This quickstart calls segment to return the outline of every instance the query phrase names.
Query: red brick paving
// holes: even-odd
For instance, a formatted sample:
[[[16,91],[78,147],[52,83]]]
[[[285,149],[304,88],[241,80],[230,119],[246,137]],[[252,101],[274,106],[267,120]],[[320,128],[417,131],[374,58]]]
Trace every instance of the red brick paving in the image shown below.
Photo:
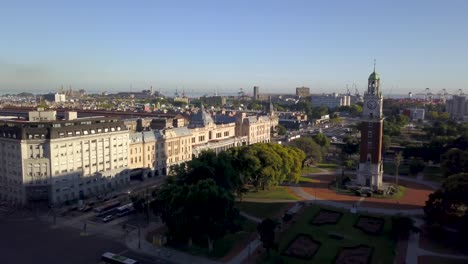
[[[368,197],[359,205],[364,207],[383,208],[406,209],[419,209],[424,206],[429,194],[433,192],[430,188],[424,185],[403,180],[400,179],[398,183],[406,188],[405,194],[400,199],[387,199]],[[316,183],[310,183],[302,185],[304,191],[321,199],[350,204],[356,203],[362,197],[343,194],[339,194],[328,188],[329,183],[335,179],[336,175],[319,175],[313,178],[319,181]]]

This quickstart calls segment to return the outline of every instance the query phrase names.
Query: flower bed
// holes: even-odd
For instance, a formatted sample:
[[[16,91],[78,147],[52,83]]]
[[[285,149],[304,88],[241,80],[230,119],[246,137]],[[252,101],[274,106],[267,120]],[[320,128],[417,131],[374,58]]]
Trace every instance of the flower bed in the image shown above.
[[[370,263],[372,256],[373,250],[374,249],[366,245],[357,245],[359,246],[351,247],[345,247],[341,248],[337,255],[335,259],[335,263],[338,264],[366,264]]]
[[[287,248],[283,251],[282,255],[301,259],[306,260],[310,260],[316,253],[321,245],[320,242],[313,239],[312,236],[305,234],[298,234],[289,244]]]
[[[335,224],[337,224],[341,218],[343,214],[342,212],[338,212],[325,209],[321,209],[316,215],[312,221],[311,220],[311,224],[316,225]]]
[[[384,227],[385,222],[386,221],[382,218],[367,216],[359,216],[357,223],[353,226],[358,229],[359,229],[368,234],[373,235],[379,235],[381,234]]]

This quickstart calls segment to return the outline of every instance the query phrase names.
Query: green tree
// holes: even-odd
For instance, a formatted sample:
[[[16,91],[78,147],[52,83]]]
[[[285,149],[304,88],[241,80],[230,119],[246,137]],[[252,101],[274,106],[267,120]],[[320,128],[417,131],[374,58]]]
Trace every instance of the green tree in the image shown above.
[[[207,241],[209,250],[212,251],[214,241],[222,237],[228,232],[233,232],[239,230],[239,213],[234,206],[234,199],[232,194],[224,188],[217,186],[213,179],[205,179],[189,185],[185,184],[181,186],[172,180],[168,180],[159,191],[154,194],[154,200],[151,205],[154,213],[161,216],[162,221],[166,224],[170,237],[175,241],[183,242],[190,241],[200,242],[204,240]]]
[[[305,153],[305,160],[309,160],[311,159],[315,162],[321,162],[323,157],[322,154],[322,150],[320,145],[316,143],[316,141],[309,137],[301,137],[290,142],[290,145],[295,147],[301,150]]]
[[[315,134],[312,138],[319,146],[327,149],[330,145],[330,139],[322,133]]]
[[[342,147],[342,152],[346,154],[348,156],[356,154],[359,152],[359,143],[356,137],[348,136],[344,138],[343,141],[345,143]]]
[[[279,135],[283,136],[286,135],[287,131],[285,127],[281,125],[279,125],[275,128],[277,128],[278,134]]]
[[[402,159],[402,155],[401,152],[397,152],[394,158],[395,170],[395,175],[396,185],[398,185],[399,174],[399,170]]]
[[[441,188],[429,195],[429,198],[424,207],[427,223],[432,226],[438,225],[455,229],[457,232],[452,234],[451,241],[456,241],[455,245],[465,246],[468,245],[468,229],[466,225],[468,222],[468,173],[462,173],[460,174],[452,175],[445,180]],[[453,234],[458,235],[454,238]]]
[[[412,157],[409,164],[409,170],[411,174],[415,175],[423,171],[425,166],[425,165],[424,161],[420,158],[416,158]]]
[[[443,169],[446,176],[447,176],[463,172],[468,172],[468,150],[463,150],[456,148],[451,148],[441,156],[441,166]]]
[[[391,137],[387,135],[383,135],[382,138],[382,145],[383,153],[385,154],[389,149],[391,145]]]

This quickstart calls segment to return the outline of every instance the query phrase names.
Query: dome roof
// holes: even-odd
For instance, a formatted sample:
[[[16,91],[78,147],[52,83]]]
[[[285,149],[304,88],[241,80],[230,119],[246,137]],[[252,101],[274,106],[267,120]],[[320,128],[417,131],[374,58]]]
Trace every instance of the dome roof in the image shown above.
[[[204,109],[203,104],[202,105],[200,111],[196,114],[192,115],[189,122],[189,128],[205,127],[213,124],[214,122],[212,118]]]
[[[369,77],[368,80],[380,80],[380,78],[379,74],[374,71]]]

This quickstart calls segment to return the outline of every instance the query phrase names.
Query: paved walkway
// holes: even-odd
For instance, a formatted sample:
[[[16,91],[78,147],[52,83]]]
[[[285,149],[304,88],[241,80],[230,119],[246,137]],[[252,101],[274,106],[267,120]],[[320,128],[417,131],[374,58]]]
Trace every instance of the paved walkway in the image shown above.
[[[425,180],[423,179],[424,177],[422,173],[421,176],[422,177],[412,178],[413,177],[399,176],[398,178],[405,181],[417,183],[430,187],[430,188],[435,190],[441,187],[441,183],[430,181]],[[386,178],[395,178],[395,176],[393,175],[384,174],[383,177]]]

